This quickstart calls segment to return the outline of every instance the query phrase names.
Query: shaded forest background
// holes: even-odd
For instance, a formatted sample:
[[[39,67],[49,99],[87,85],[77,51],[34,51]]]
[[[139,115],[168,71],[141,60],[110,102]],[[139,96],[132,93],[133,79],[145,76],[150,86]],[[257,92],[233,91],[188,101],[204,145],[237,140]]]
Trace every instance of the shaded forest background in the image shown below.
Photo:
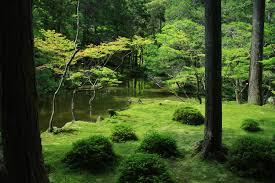
[[[66,63],[73,53],[75,34],[79,31],[77,42],[78,48],[82,50],[75,58],[64,84],[66,89],[74,89],[96,81],[101,85],[109,86],[118,84],[126,78],[133,77],[140,77],[149,79],[166,86],[173,92],[184,95],[196,94],[198,100],[205,91],[204,66],[204,0],[116,0],[79,0],[79,13],[76,11],[78,0],[58,0],[54,1],[44,0],[35,0],[33,10],[35,42],[35,55],[39,95],[45,95],[52,94],[55,90]],[[223,0],[222,5],[222,13],[223,85],[223,97],[228,100],[235,100],[240,103],[246,100],[247,96],[250,56],[252,24],[252,0]],[[263,93],[264,102],[274,93],[275,85],[274,38],[271,37],[274,32],[274,4],[271,0],[267,0],[265,14],[264,58]],[[77,27],[77,19],[79,19],[79,27]]]

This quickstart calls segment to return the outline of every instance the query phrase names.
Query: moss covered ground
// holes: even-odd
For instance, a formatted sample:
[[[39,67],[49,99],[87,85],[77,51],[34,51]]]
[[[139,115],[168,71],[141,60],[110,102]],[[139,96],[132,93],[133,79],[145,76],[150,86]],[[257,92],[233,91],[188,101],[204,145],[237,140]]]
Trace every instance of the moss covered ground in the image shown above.
[[[143,99],[143,104],[132,104],[128,109],[119,112],[118,116],[111,119],[107,118],[100,122],[94,123],[79,121],[67,123],[63,128],[62,132],[56,135],[45,133],[41,134],[42,140],[45,163],[50,166],[50,171],[49,175],[52,182],[57,183],[111,183],[116,182],[117,171],[115,167],[103,173],[94,173],[81,170],[70,170],[61,162],[67,152],[71,149],[73,142],[96,134],[100,134],[109,137],[111,136],[111,130],[116,124],[123,123],[130,124],[136,131],[139,140],[125,143],[114,143],[114,150],[122,159],[135,152],[139,144],[145,133],[151,130],[155,130],[168,133],[176,138],[179,149],[186,156],[173,159],[164,159],[168,166],[171,174],[175,181],[179,183],[224,183],[246,183],[263,182],[263,181],[246,178],[241,178],[229,171],[225,164],[221,164],[213,161],[202,160],[199,155],[194,155],[194,145],[203,138],[204,126],[188,126],[172,120],[175,109],[181,105],[191,106],[197,108],[204,114],[204,104],[199,105],[198,103],[192,100],[186,100],[186,102],[182,102],[169,99]],[[239,105],[234,102],[223,102],[223,143],[230,148],[233,142],[238,136],[247,135],[259,136],[263,138],[271,140],[275,133],[275,107],[268,105],[260,107],[246,104]],[[259,132],[250,133],[245,131],[240,128],[242,121],[247,118],[251,118],[260,120],[260,126],[263,130]]]

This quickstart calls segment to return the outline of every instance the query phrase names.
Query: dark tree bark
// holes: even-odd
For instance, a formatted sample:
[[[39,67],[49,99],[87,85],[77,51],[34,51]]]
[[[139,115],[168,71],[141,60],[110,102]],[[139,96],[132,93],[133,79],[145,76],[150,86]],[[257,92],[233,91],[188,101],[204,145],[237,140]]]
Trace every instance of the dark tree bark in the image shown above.
[[[205,131],[204,140],[202,144],[202,152],[204,157],[215,156],[221,151],[222,147],[222,103],[221,88],[222,84],[221,73],[221,0],[206,0],[206,7],[205,11],[206,21],[206,72],[206,89],[205,124]]]
[[[248,103],[252,104],[261,105],[262,105],[262,74],[263,70],[262,65],[259,61],[261,61],[263,57],[263,46],[264,28],[264,24],[265,4],[265,0],[254,0],[253,7],[253,22],[252,41],[251,54],[250,67],[249,80],[248,99]]]
[[[5,13],[4,24],[5,26],[1,32],[0,42],[1,60],[1,76],[2,80],[1,85],[2,92],[1,99],[1,118],[3,130],[2,133],[4,148],[4,156],[5,164],[8,174],[8,182],[17,183],[45,183],[49,182],[44,168],[43,161],[40,134],[38,124],[38,111],[37,94],[35,82],[35,72],[33,56],[33,44],[32,21],[32,0],[17,1],[11,0],[5,6],[4,15]]]

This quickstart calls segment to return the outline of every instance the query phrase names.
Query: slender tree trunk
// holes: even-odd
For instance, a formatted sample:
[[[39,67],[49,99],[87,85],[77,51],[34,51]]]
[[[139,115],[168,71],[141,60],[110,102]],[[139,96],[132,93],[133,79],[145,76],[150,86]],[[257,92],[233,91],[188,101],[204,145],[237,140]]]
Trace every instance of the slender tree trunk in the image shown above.
[[[56,100],[56,98],[63,84],[64,80],[66,76],[70,66],[76,55],[80,50],[77,48],[78,46],[79,27],[79,10],[80,0],[78,0],[77,5],[76,11],[77,15],[77,23],[76,21],[77,28],[74,43],[75,50],[69,61],[66,63],[65,67],[64,72],[59,82],[58,88],[56,90],[53,96],[52,101],[52,110],[49,122],[48,131],[49,132],[53,132],[53,120],[55,112]]]
[[[56,90],[53,96],[52,101],[52,110],[49,123],[48,132],[53,132],[53,120],[55,112],[56,100],[56,98],[63,84],[64,80],[66,76],[71,63],[75,57],[79,50],[78,48],[73,54],[71,58],[67,63],[65,67],[64,72],[59,82],[58,88]]]
[[[74,89],[72,94],[71,103],[71,108],[72,120],[75,121],[76,121],[75,112],[75,102],[74,104],[75,95],[77,91],[77,89]]]
[[[1,62],[1,79],[2,77],[1,88],[2,92],[1,99],[1,111],[2,131],[4,150],[4,156],[5,164],[8,174],[8,180],[5,182],[18,183],[49,183],[43,163],[42,151],[40,135],[38,124],[38,109],[37,94],[35,82],[35,73],[33,55],[32,11],[32,0],[17,1],[11,0],[5,7],[4,27],[1,32],[0,38]]]
[[[222,146],[222,101],[221,88],[222,84],[221,73],[221,0],[206,0],[206,7],[205,11],[206,21],[206,69],[206,89],[205,124],[205,130],[204,141],[202,145],[202,152],[205,157],[211,157],[216,158],[217,153],[221,152]]]
[[[258,61],[261,61],[263,57],[263,46],[264,28],[264,24],[265,4],[265,0],[254,0],[253,7],[253,22],[252,41],[251,56],[250,67],[249,80],[248,99],[248,103],[252,104],[261,105],[262,105],[262,71],[263,73],[262,64]]]
[[[236,79],[235,82],[235,95],[236,101],[239,105],[240,103],[241,105],[242,99],[241,84],[239,79]]]
[[[89,111],[90,119],[92,122],[92,112],[93,108],[92,107],[92,103],[95,98],[96,94],[95,85],[93,86],[94,88],[93,89],[93,93],[90,98],[89,101]]]
[[[202,104],[202,100],[200,94],[200,80],[198,75],[196,72],[195,77],[196,77],[197,89],[196,93],[198,101],[199,101],[199,104]]]

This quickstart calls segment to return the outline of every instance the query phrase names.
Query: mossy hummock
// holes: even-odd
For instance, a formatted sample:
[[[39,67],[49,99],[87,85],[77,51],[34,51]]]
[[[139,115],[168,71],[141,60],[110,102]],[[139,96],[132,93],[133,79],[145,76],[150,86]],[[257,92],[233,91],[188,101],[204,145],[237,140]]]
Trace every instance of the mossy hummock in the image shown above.
[[[235,172],[236,172],[241,176],[253,177],[264,178],[270,178],[274,172],[275,168],[275,144],[268,140],[256,137],[250,136],[245,136],[239,138],[234,142],[232,147],[229,152],[229,159],[228,163],[230,168]]]
[[[204,117],[199,110],[196,109],[191,107],[181,107],[177,109],[176,109],[175,113],[174,111],[173,120],[175,120],[181,122],[185,124],[192,125],[200,125],[204,123]]]
[[[81,140],[77,141],[73,144],[73,148],[66,154],[64,159],[63,160],[66,164],[68,167],[73,168],[85,169],[95,171],[101,170],[106,168],[114,163],[117,157],[114,152],[112,144],[107,137],[102,136],[98,135],[99,136],[93,136],[86,139]]]
[[[179,155],[179,152],[177,146],[176,140],[171,136],[164,133],[154,132],[150,132],[146,134],[143,140],[140,145],[139,150],[140,151],[144,152],[149,153],[157,154],[163,157],[175,157]]]
[[[125,182],[132,183],[172,183],[174,182],[171,177],[166,166],[162,160],[156,155],[150,154],[143,154],[139,153],[133,155],[129,157],[125,160],[122,163],[119,168],[119,174],[117,182],[120,183],[127,183]]]
[[[133,140],[134,141],[138,139],[133,128],[131,126],[124,124],[119,124],[121,125],[116,125],[112,130],[112,141],[115,142],[124,142]]]

